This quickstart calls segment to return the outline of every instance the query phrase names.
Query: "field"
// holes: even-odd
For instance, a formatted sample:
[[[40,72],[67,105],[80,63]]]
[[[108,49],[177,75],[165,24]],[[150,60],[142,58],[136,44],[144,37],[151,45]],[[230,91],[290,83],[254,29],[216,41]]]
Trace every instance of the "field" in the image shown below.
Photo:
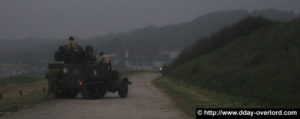
[[[177,81],[188,83],[197,87],[201,87],[208,90],[234,96],[241,97],[253,102],[268,105],[265,107],[300,107],[300,97],[298,93],[300,85],[299,75],[300,67],[300,37],[299,33],[300,27],[300,18],[287,23],[276,24],[271,27],[262,28],[248,35],[242,37],[229,43],[225,46],[217,49],[205,55],[201,55],[183,64],[178,66],[164,76],[166,76]]]
[[[9,111],[16,111],[21,108],[23,108],[32,104],[42,101],[46,98],[47,88],[47,80],[43,78],[40,76],[14,76],[12,77],[11,77],[0,79],[0,92],[2,95],[2,99],[0,99],[0,112]],[[22,91],[22,97],[21,94],[20,94]]]
[[[239,32],[228,32],[224,31],[214,35],[210,38],[207,38],[205,42],[210,45],[203,45],[200,40],[197,45],[193,45],[182,53],[166,72],[162,78],[156,79],[153,83],[158,87],[164,90],[175,102],[179,108],[191,117],[196,107],[226,107],[233,108],[242,107],[265,108],[299,108],[300,104],[300,97],[299,93],[300,87],[300,61],[300,18],[286,23],[277,23],[267,27],[263,27],[243,36],[233,39],[225,41],[222,36],[233,36],[230,34]],[[231,31],[238,31],[240,27],[232,26]],[[254,24],[257,22],[251,22],[251,18],[247,23]],[[213,40],[208,43],[209,40]]]
[[[0,79],[0,94],[2,94],[2,100],[0,95],[0,112],[9,111],[16,111],[20,108],[22,108],[30,106],[33,104],[44,101],[47,99],[47,93],[48,87],[47,80],[41,76],[11,76],[13,77],[9,77]],[[127,72],[121,73],[124,75],[130,77],[130,76],[141,75],[151,74],[151,72],[141,71],[137,71],[133,72]],[[22,91],[22,96],[20,95],[20,91]]]
[[[174,102],[176,107],[190,117],[194,117],[194,112],[196,108],[246,108],[244,107],[251,108],[255,108],[264,107],[264,106],[244,98],[233,96],[228,95],[224,93],[213,92],[201,87],[197,87],[194,85],[185,82],[172,79],[165,77],[161,77],[152,81],[153,84],[160,89],[170,97]]]

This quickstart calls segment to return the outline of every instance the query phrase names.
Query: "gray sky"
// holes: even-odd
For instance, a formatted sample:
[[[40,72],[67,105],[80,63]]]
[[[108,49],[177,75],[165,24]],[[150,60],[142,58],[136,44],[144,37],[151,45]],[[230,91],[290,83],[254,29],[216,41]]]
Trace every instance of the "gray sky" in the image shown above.
[[[117,32],[128,31],[133,29],[151,25],[159,26],[189,21],[201,15],[212,12],[217,11],[233,9],[245,9],[249,10],[275,8],[281,10],[290,10],[299,13],[300,11],[300,0],[0,0],[0,38],[18,38],[31,37],[50,38],[65,38],[69,35],[75,35],[81,37],[90,37],[102,35],[112,32]]]

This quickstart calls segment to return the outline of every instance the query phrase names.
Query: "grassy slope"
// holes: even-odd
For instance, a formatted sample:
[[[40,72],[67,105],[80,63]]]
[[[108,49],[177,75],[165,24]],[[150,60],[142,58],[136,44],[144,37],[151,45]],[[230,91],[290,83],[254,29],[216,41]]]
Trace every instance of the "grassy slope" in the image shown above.
[[[300,72],[300,19],[288,23],[276,25],[270,28],[261,29],[251,34],[234,41],[226,46],[206,55],[198,57],[189,62],[178,67],[167,75],[172,78],[189,83],[195,86],[204,88],[212,91],[245,98],[249,101],[259,104],[265,104],[264,107],[300,107],[300,96],[298,92],[300,88]]]
[[[5,111],[15,111],[24,106],[27,106],[41,101],[45,99],[46,97],[46,92],[43,92],[43,88],[47,89],[47,82],[48,81],[43,78],[36,76],[12,76],[14,77],[3,78],[5,79],[0,79],[0,93],[1,93],[3,97],[0,101],[0,112]],[[19,93],[20,90],[22,90],[23,96],[21,97]]]
[[[218,93],[193,85],[192,84],[165,77],[155,79],[152,83],[161,89],[175,102],[175,106],[182,111],[188,116],[192,118],[196,115],[195,114],[194,112],[196,108],[230,108],[234,107],[236,108],[247,107],[251,108],[256,107],[263,107],[260,105],[255,104],[257,103],[250,103],[243,98],[233,96],[225,95],[227,94]]]
[[[197,57],[206,55],[207,54],[211,53],[229,44],[236,40],[237,40],[258,30],[259,29],[265,28],[273,26],[279,23],[272,21],[271,21],[262,17],[249,17],[244,19],[243,19],[239,22],[236,24],[231,25],[226,27],[207,38],[201,39],[199,40],[189,47],[185,48],[179,55],[171,64],[166,71],[171,70],[172,70],[179,65],[183,64]]]

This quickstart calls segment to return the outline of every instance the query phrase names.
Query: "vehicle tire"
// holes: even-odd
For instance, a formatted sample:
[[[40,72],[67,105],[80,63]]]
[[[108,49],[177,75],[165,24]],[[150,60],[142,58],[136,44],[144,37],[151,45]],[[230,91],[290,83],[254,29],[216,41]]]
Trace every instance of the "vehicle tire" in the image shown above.
[[[75,98],[77,96],[78,92],[79,91],[71,90],[66,90],[62,92],[56,92],[55,94],[55,98]]]
[[[64,94],[64,98],[75,98],[77,95],[79,91],[73,90],[69,90],[71,91],[65,91]]]
[[[122,84],[118,92],[120,98],[126,98],[128,93],[128,84],[126,83],[122,83]]]
[[[92,90],[91,92],[91,88],[90,90],[89,87],[85,85],[85,86],[82,87],[81,92],[82,97],[86,99],[92,99],[96,96],[94,96]]]
[[[105,96],[106,92],[106,91],[103,87],[101,90],[101,87],[98,91],[97,96],[97,98],[103,98]]]
[[[83,86],[81,90],[81,95],[82,93],[83,98],[88,99],[92,99],[103,98],[106,93],[106,90],[98,88],[99,87],[90,87],[86,85],[84,86]]]
[[[65,97],[64,93],[58,92],[55,93],[55,98],[60,99],[60,98],[64,98]]]

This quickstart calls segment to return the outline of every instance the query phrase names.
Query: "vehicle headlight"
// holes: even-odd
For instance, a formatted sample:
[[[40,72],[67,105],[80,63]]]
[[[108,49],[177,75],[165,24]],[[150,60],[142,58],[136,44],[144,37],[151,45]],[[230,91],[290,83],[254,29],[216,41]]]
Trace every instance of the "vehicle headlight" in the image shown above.
[[[94,70],[94,74],[96,77],[97,73],[97,70]]]
[[[68,73],[68,69],[66,67],[63,69],[63,73]]]

